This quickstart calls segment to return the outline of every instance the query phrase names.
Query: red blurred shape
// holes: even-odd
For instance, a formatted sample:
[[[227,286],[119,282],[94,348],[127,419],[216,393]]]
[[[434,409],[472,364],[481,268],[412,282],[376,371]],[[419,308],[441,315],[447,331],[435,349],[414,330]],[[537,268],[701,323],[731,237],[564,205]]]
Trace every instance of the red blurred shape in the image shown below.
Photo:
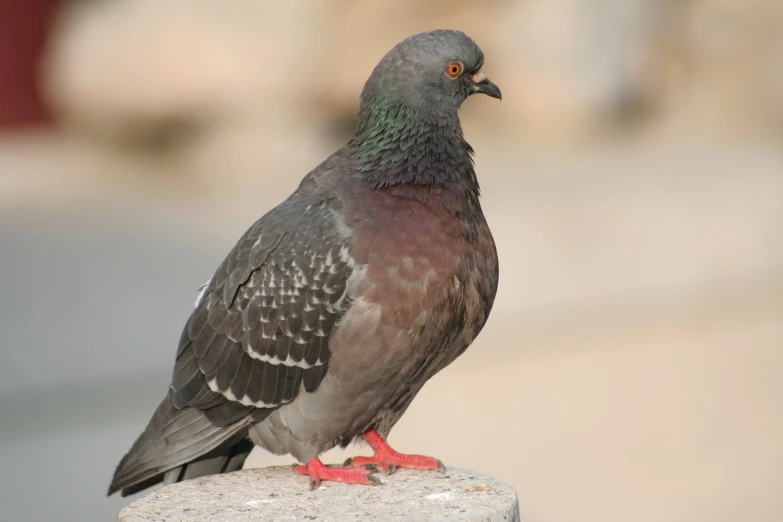
[[[38,124],[44,124],[50,121],[50,116],[41,99],[38,83],[39,61],[54,16],[61,4],[61,0],[0,0],[0,130]]]

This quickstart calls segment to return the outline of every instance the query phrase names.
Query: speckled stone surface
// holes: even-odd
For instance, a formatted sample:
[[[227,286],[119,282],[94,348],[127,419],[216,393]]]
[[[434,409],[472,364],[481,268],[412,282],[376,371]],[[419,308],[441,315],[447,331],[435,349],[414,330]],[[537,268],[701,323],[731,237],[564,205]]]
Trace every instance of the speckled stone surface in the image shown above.
[[[199,522],[296,521],[316,520],[321,522],[368,520],[399,521],[519,522],[519,510],[517,494],[509,485],[487,476],[472,471],[450,468],[444,473],[401,470],[391,476],[376,474],[384,483],[378,486],[363,486],[326,482],[317,490],[309,491],[307,478],[294,473],[290,467],[268,467],[200,478],[163,487],[121,509],[117,521],[122,522]]]

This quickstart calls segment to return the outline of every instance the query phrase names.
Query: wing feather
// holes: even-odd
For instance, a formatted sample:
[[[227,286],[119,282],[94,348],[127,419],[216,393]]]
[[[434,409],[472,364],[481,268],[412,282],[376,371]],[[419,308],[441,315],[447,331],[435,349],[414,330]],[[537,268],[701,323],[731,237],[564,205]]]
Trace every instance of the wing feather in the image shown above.
[[[172,382],[172,396],[176,407],[191,406],[204,411],[210,418],[222,423],[239,418],[254,409],[270,410],[293,400],[302,391],[309,393],[315,392],[326,373],[329,359],[329,337],[350,303],[346,285],[354,267],[344,227],[338,227],[334,221],[335,201],[315,198],[301,212],[301,201],[288,201],[254,224],[232,250],[207,284],[183,334]]]
[[[126,495],[163,480],[167,482],[239,467],[247,454],[247,427],[261,421],[275,409],[296,399],[298,394],[316,392],[328,370],[330,335],[350,305],[349,281],[355,267],[350,254],[350,230],[339,219],[339,201],[324,196],[313,177],[308,177],[290,198],[260,219],[246,232],[205,285],[200,288],[193,312],[181,334],[170,390],[143,433],[117,467],[109,492],[121,489]]]
[[[211,343],[199,343],[200,338],[193,342],[197,343],[194,348],[201,372],[205,375],[210,378],[214,377],[218,369],[223,366],[228,358],[231,354],[231,341],[225,336],[212,337]]]

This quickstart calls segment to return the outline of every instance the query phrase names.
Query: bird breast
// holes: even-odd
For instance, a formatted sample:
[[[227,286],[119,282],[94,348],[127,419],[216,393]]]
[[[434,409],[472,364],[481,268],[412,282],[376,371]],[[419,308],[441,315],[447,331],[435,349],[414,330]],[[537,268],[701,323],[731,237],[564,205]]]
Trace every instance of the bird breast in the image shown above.
[[[394,206],[379,206],[372,217],[353,224],[352,251],[362,277],[354,279],[353,303],[332,339],[333,369],[350,368],[352,372],[379,372],[398,377],[421,371],[422,366],[434,364],[435,372],[456,357],[472,340],[482,323],[487,311],[477,286],[480,271],[491,264],[474,262],[477,250],[463,231],[457,218],[448,212],[439,212],[414,200],[401,200]]]

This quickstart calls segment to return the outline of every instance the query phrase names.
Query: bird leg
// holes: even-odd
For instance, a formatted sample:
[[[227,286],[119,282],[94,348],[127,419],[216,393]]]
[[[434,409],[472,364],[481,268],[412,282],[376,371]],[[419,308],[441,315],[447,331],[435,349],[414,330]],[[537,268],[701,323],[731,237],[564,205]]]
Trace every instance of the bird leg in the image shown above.
[[[374,455],[370,457],[361,456],[352,458],[347,460],[343,465],[358,468],[376,465],[381,467],[389,474],[394,473],[397,468],[405,468],[421,470],[437,470],[441,472],[445,472],[445,467],[440,460],[435,458],[421,455],[411,454],[403,454],[399,453],[389,446],[388,444],[376,430],[372,429],[362,434],[363,438],[371,447],[374,451]]]
[[[295,468],[296,473],[310,476],[310,484],[311,490],[317,489],[320,485],[322,481],[328,480],[354,484],[362,484],[371,485],[380,484],[379,480],[370,474],[375,470],[370,467],[332,467],[324,465],[318,457],[310,460],[304,465],[296,465]]]

